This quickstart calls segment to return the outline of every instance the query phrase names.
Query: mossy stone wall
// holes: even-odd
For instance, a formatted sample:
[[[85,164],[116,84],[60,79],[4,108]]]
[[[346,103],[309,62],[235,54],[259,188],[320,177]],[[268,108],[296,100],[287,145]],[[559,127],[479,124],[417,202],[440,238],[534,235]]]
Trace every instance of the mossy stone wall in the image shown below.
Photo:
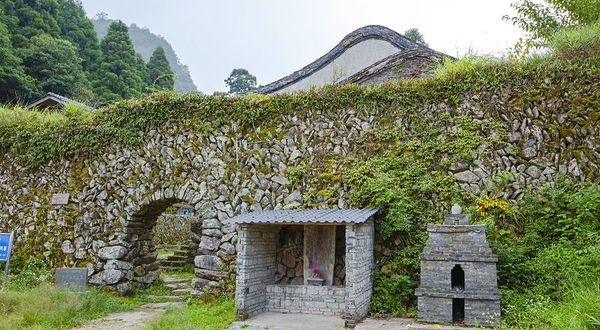
[[[188,121],[175,119],[148,128],[141,143],[134,146],[113,146],[102,154],[56,159],[35,167],[27,167],[15,161],[15,154],[6,153],[1,159],[0,180],[0,231],[16,231],[16,254],[41,256],[53,267],[88,266],[91,283],[109,286],[122,292],[152,283],[159,273],[152,231],[158,216],[173,203],[193,204],[202,221],[202,231],[197,254],[212,256],[224,265],[234,265],[237,239],[235,228],[220,224],[223,220],[245,212],[263,209],[364,206],[353,204],[351,193],[354,187],[341,176],[348,164],[343,160],[354,159],[355,164],[369,159],[397,141],[418,135],[424,121],[457,138],[456,149],[464,144],[463,159],[452,158],[435,170],[450,178],[446,183],[474,193],[483,189],[487,179],[503,171],[513,172],[517,178],[504,189],[504,199],[520,199],[525,188],[538,186],[562,172],[581,180],[598,181],[599,137],[597,80],[583,82],[581,92],[564,91],[560,82],[521,79],[462,93],[450,99],[435,99],[403,108],[350,106],[333,111],[314,108],[271,115],[252,125],[241,126],[233,119],[208,134]],[[207,284],[224,276],[216,261],[208,266],[200,262],[196,263]],[[52,205],[50,201],[54,193],[68,193],[71,199],[67,205]],[[441,215],[448,205],[433,199],[432,205]],[[390,93],[390,99],[401,96]],[[459,132],[472,132],[463,137]]]

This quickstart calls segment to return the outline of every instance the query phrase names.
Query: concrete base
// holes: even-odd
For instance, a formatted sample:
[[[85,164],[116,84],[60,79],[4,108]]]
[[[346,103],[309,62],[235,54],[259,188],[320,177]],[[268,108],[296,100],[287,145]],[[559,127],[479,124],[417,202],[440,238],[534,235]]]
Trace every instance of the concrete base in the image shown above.
[[[285,313],[265,312],[250,318],[245,321],[234,322],[228,330],[236,330],[240,329],[251,330],[261,329],[282,330],[335,330],[344,329],[344,321],[341,317],[317,315]]]
[[[228,330],[344,330],[344,320],[339,317],[329,316],[286,313],[265,312],[258,315],[247,320],[233,323]],[[444,325],[429,323],[417,323],[415,319],[409,318],[367,318],[355,326],[354,330],[397,330],[412,329],[429,330],[433,329],[440,330],[471,330],[476,329],[471,327],[464,327],[452,325]]]

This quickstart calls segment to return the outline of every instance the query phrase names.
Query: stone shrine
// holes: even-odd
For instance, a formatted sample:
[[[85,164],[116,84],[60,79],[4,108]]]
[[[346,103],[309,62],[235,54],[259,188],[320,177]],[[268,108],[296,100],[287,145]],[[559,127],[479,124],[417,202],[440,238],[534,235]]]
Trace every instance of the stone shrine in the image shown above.
[[[371,272],[374,267],[374,222],[373,217],[378,209],[316,209],[314,210],[288,210],[258,211],[237,216],[225,221],[225,223],[238,225],[237,269],[235,307],[236,319],[241,321],[264,312],[295,313],[344,316],[346,328],[352,328],[368,313],[372,292]],[[335,265],[342,261],[343,282],[338,284],[334,277]],[[300,263],[296,263],[299,250],[303,254]],[[293,254],[283,253],[289,249],[294,250]],[[343,256],[338,254],[341,249]],[[313,274],[318,274],[318,279]]]
[[[444,225],[429,224],[427,230],[429,234],[425,249],[421,255],[421,286],[414,292],[418,298],[418,317],[420,321],[446,323],[461,323],[474,326],[497,326],[500,322],[500,304],[501,294],[497,285],[496,263],[498,259],[492,252],[486,239],[486,225],[469,225],[469,216],[461,214],[462,210],[457,204],[452,207],[452,214],[446,215]]]

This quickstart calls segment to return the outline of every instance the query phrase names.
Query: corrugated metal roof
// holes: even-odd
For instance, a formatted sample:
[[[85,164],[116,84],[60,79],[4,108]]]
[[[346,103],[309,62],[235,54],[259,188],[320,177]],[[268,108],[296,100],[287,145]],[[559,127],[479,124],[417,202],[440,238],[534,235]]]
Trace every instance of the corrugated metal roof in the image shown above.
[[[299,224],[322,223],[362,223],[377,212],[379,209],[319,209],[297,210],[277,210],[257,211],[240,215],[226,220],[223,223],[230,224],[252,223],[275,224],[286,224],[295,223]]]

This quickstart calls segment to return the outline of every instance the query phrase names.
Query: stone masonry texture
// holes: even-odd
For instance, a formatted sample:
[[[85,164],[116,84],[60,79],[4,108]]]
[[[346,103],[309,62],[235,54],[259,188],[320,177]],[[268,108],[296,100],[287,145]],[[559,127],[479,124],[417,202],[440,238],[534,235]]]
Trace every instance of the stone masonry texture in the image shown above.
[[[420,286],[415,293],[418,298],[418,314],[419,320],[429,322],[449,323],[457,321],[454,317],[453,299],[462,299],[458,305],[464,304],[462,319],[466,325],[479,326],[497,326],[500,322],[500,303],[501,295],[498,289],[496,268],[497,256],[493,254],[486,239],[486,225],[468,225],[468,216],[461,216],[466,220],[460,221],[461,225],[428,225],[429,237],[421,257],[421,281]],[[454,267],[460,267],[464,273],[464,277],[456,276],[454,284],[452,274]]]
[[[277,246],[280,239],[279,234],[288,232],[280,230],[281,226],[271,225],[243,224],[239,225],[236,295],[236,319],[243,320],[263,312],[304,313],[326,315],[339,315],[345,318],[345,326],[351,328],[368,314],[372,292],[371,272],[374,266],[374,222],[372,218],[361,224],[350,223],[345,225],[346,258],[345,273],[346,286],[276,285],[275,273],[278,267],[277,254]]]
[[[0,154],[0,232],[16,232],[15,252],[43,257],[51,267],[88,267],[89,282],[122,292],[152,284],[159,275],[153,230],[158,217],[174,203],[192,204],[201,223],[192,233],[196,255],[209,255],[220,259],[229,271],[235,271],[238,237],[235,226],[223,225],[222,221],[237,215],[260,209],[335,207],[349,207],[351,187],[339,181],[322,186],[313,179],[326,172],[339,175],[339,163],[324,167],[328,160],[353,157],[360,160],[371,156],[361,146],[370,143],[374,131],[395,127],[404,135],[416,134],[409,115],[395,109],[359,109],[351,106],[333,111],[307,108],[290,113],[273,114],[250,127],[240,128],[235,121],[228,122],[207,135],[193,129],[188,121],[174,120],[167,124],[148,127],[140,144],[130,146],[115,145],[98,155],[65,157],[31,168],[16,162],[13,154]],[[502,199],[513,200],[521,198],[527,188],[537,187],[562,173],[581,181],[598,179],[598,122],[597,111],[576,108],[571,94],[555,93],[550,97],[522,99],[528,89],[558,90],[560,85],[550,80],[543,86],[533,86],[525,80],[521,85],[503,83],[502,88],[460,93],[453,101],[432,101],[417,105],[409,113],[436,119],[442,114],[469,116],[478,123],[494,119],[506,134],[502,136],[505,145],[481,145],[473,150],[474,162],[452,164],[446,172],[454,177],[462,189],[477,193],[482,190],[485,180],[503,171],[511,171],[516,178],[504,188]],[[198,273],[205,277],[197,284],[207,285],[224,274],[197,267]],[[68,205],[51,205],[52,194],[69,193]],[[307,173],[301,178],[290,177],[291,168],[307,167]],[[324,190],[334,193],[320,201],[309,192]],[[434,204],[435,209],[443,210],[445,206]],[[495,132],[480,131],[485,137]],[[351,275],[346,271],[346,283]]]

